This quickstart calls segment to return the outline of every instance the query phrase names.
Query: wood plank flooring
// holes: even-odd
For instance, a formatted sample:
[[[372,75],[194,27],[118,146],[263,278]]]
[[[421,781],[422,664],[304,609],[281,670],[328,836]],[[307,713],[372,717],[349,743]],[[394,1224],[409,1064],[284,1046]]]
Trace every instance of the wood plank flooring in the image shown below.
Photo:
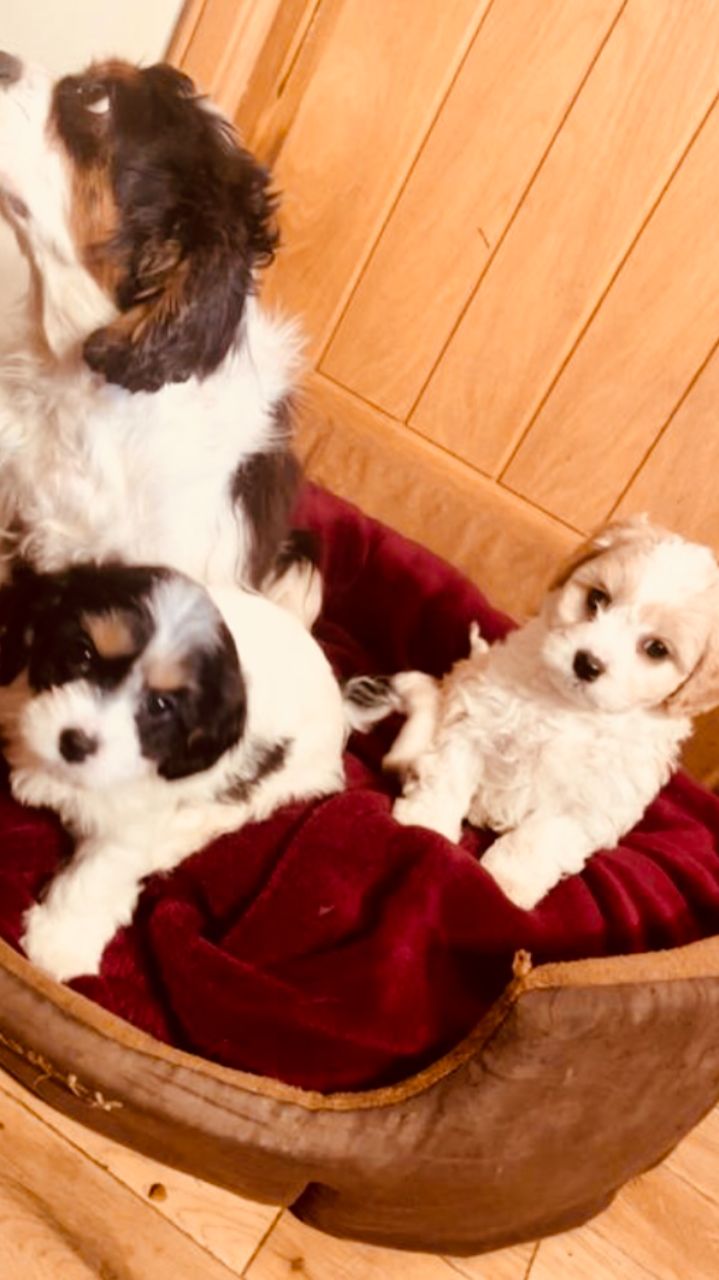
[[[714,1280],[719,1274],[719,1108],[710,1114],[663,1165],[626,1187],[609,1210],[584,1227],[544,1241],[470,1259],[402,1253],[330,1239],[275,1208],[246,1201],[142,1157],[65,1119],[0,1073],[0,1279],[5,1280],[205,1280],[457,1280]]]

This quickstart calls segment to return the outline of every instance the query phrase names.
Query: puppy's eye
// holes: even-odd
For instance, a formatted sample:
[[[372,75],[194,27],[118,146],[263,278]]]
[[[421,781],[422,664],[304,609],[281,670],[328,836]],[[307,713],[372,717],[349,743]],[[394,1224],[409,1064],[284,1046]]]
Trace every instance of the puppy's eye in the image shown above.
[[[600,588],[592,587],[587,593],[586,602],[587,612],[592,616],[596,615],[600,609],[606,609],[611,602],[611,598],[608,592]]]
[[[172,694],[158,692],[153,690],[148,690],[144,704],[149,715],[154,718],[162,718],[166,717],[172,713],[175,705],[175,700]]]
[[[84,636],[78,636],[69,643],[66,652],[66,660],[72,671],[77,674],[83,674],[89,670],[93,664],[95,657],[95,650],[88,638]]]
[[[72,83],[72,91],[75,99],[83,109],[92,114],[100,116],[105,114],[109,111],[111,103],[109,89],[107,85],[99,81],[78,81]]]
[[[651,638],[643,642],[642,648],[647,657],[654,661],[661,661],[669,657],[669,650],[665,643],[659,638]]]

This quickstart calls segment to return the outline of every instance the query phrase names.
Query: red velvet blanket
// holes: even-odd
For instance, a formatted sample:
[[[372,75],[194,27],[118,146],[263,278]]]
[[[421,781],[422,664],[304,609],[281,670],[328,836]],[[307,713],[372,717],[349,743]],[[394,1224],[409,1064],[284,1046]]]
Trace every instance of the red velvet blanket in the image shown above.
[[[719,800],[680,775],[673,780],[620,848],[594,857],[583,874],[564,881],[530,914],[512,907],[476,861],[491,837],[467,828],[460,848],[435,835],[400,827],[390,818],[391,786],[377,767],[394,729],[390,723],[368,738],[354,737],[347,755],[347,792],[311,805],[295,805],[194,855],[171,875],[149,880],[132,927],[120,932],[107,950],[101,977],[76,981],[74,986],[95,1001],[162,1039],[223,1063],[323,1091],[374,1086],[397,1079],[429,1063],[467,1032],[507,984],[515,949],[528,948],[536,962],[672,947],[719,931]],[[467,651],[468,622],[476,617],[488,639],[510,626],[465,579],[436,558],[326,493],[308,489],[302,503],[302,519],[322,533],[327,600],[319,635],[342,675],[416,667],[440,674]],[[16,944],[22,915],[69,846],[54,817],[16,806],[4,787],[0,796],[0,933]]]

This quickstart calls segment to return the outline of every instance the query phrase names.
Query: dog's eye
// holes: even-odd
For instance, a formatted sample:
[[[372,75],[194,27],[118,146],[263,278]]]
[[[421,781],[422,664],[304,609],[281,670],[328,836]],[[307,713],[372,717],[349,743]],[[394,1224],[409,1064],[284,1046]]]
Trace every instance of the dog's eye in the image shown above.
[[[78,636],[69,643],[66,652],[66,660],[72,671],[77,674],[83,674],[91,668],[95,658],[95,651],[87,636]]]
[[[80,80],[69,78],[63,85],[64,95],[73,99],[83,109],[95,115],[103,115],[108,112],[111,104],[109,86],[100,81]]]
[[[666,645],[661,639],[655,638],[650,638],[643,643],[643,650],[647,657],[654,661],[660,661],[669,657],[669,651]]]
[[[611,598],[608,592],[600,588],[593,587],[587,592],[586,603],[587,611],[592,616],[596,615],[600,609],[606,609],[611,602]]]
[[[149,715],[154,718],[162,718],[167,716],[172,713],[175,703],[173,696],[167,693],[160,693],[153,690],[149,690],[146,696],[145,703],[146,709]]]

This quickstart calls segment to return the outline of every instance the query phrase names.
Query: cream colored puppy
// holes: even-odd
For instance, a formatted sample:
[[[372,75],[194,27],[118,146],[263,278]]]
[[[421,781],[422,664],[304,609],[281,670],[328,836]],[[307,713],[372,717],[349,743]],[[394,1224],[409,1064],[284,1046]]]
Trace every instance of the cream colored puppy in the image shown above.
[[[584,545],[552,587],[537,617],[489,648],[473,629],[470,658],[457,663],[441,683],[420,672],[405,672],[385,680],[356,680],[347,692],[374,720],[396,708],[409,717],[384,762],[403,777],[403,793],[393,808],[400,823],[421,825],[458,841],[463,819],[501,834],[483,858],[483,865],[514,904],[532,909],[563,876],[579,872],[595,850],[613,846],[637,823],[678,762],[680,745],[691,733],[691,717],[719,702],[719,568],[711,551],[639,518],[609,526]]]

